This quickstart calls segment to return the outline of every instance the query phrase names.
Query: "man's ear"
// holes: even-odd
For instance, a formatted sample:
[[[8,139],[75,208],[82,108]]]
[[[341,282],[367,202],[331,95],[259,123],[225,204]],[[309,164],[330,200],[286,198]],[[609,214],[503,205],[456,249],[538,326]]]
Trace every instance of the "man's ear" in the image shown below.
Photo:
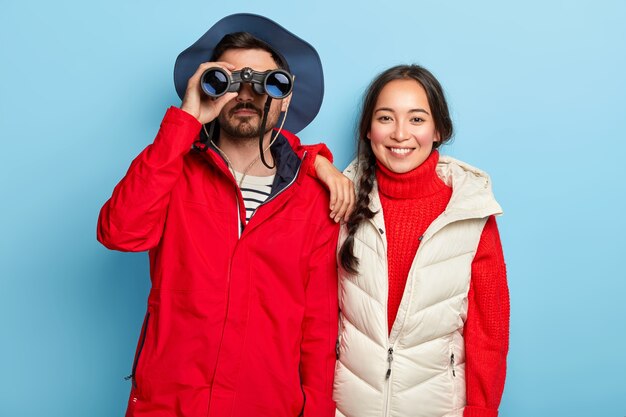
[[[286,112],[289,106],[292,95],[290,93],[290,95],[283,99],[282,98],[281,108],[281,112]]]

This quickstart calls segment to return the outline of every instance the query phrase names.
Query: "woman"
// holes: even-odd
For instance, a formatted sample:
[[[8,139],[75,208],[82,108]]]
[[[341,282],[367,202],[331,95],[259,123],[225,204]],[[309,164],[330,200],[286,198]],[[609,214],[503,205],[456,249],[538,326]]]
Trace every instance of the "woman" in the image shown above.
[[[339,243],[340,283],[340,330],[334,394],[338,416],[356,417],[455,416],[496,416],[505,381],[509,320],[509,300],[504,259],[495,218],[502,210],[492,195],[489,177],[483,172],[453,158],[441,156],[437,149],[451,138],[453,129],[442,88],[432,74],[422,67],[413,65],[392,67],[373,80],[366,94],[359,126],[358,158],[344,171],[357,187],[356,207],[342,229]],[[316,164],[318,177],[324,182],[330,167],[320,157]]]

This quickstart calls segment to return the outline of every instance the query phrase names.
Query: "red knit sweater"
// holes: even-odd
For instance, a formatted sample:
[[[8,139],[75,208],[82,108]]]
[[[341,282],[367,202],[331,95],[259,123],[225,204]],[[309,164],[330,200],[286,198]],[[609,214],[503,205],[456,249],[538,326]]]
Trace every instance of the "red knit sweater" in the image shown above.
[[[466,379],[467,405],[464,411],[464,417],[497,417],[506,374],[506,357],[508,350],[509,328],[509,298],[504,259],[496,221],[492,215],[488,220],[483,230],[477,252],[472,264],[472,274],[470,283],[468,311],[464,331],[466,354]],[[377,180],[386,228],[389,288],[388,299],[388,321],[390,330],[395,319],[404,290],[409,270],[419,246],[420,238],[428,227],[445,209],[453,192],[436,174],[435,170],[440,154],[435,150],[427,160],[414,170],[404,174],[393,173],[379,163],[377,167]]]

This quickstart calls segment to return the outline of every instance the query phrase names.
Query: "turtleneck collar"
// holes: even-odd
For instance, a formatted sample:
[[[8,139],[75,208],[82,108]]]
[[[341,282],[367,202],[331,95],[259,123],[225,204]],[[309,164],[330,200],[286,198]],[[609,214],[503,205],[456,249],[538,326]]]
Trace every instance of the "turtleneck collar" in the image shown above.
[[[424,162],[413,170],[406,173],[400,174],[392,172],[377,160],[376,163],[376,177],[380,193],[390,198],[409,199],[415,199],[429,196],[447,187],[443,181],[436,175],[436,166],[439,159],[439,153],[435,149]]]

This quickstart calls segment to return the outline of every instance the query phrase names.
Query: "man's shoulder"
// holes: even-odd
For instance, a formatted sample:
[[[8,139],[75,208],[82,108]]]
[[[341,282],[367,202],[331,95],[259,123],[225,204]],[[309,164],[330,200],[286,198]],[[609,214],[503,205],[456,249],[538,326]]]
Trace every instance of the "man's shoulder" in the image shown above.
[[[300,194],[312,200],[323,200],[328,201],[330,197],[328,189],[317,179],[308,174],[304,172],[300,174],[299,182],[300,188],[297,193]]]
[[[330,213],[329,207],[330,203],[330,197],[328,189],[316,179],[305,173],[300,173],[301,177],[298,181],[298,187],[291,200],[288,204],[293,204],[299,206],[308,213],[308,217],[312,223],[326,223]],[[296,198],[300,203],[296,203]]]

